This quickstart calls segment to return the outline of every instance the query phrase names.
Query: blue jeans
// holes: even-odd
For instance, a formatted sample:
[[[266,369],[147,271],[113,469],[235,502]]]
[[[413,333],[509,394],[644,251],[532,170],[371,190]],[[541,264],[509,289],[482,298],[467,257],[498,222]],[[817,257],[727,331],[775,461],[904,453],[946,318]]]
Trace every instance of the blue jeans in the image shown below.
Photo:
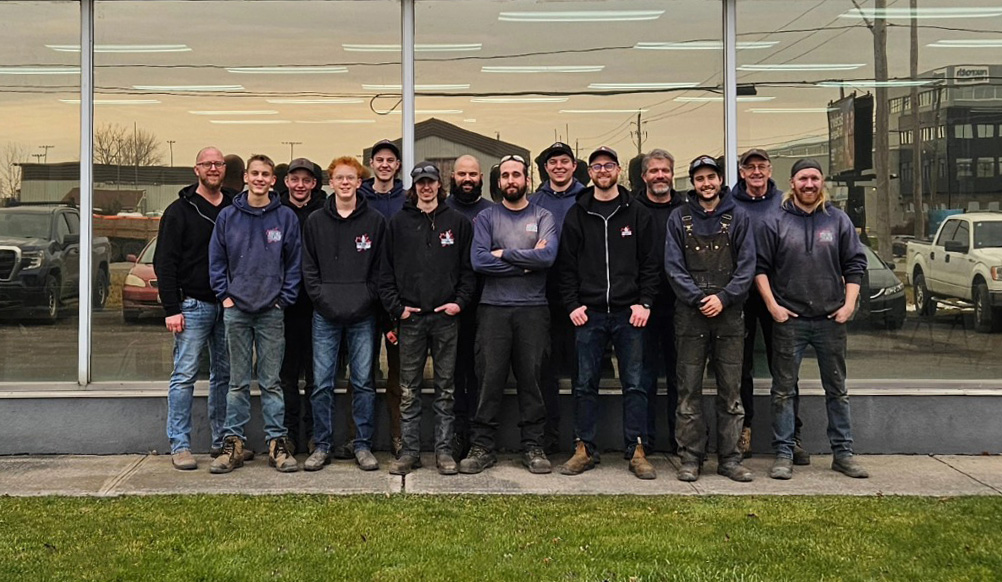
[[[847,389],[845,385],[847,337],[846,326],[827,318],[806,319],[802,318],[791,318],[783,323],[775,323],[773,329],[773,349],[771,402],[773,414],[773,446],[777,457],[792,458],[795,432],[795,411],[794,404],[797,394],[797,384],[804,351],[809,344],[816,352],[825,398],[828,423],[827,433],[834,456],[839,457],[853,454],[850,426],[850,412]]]
[[[193,398],[193,387],[198,375],[201,352],[208,346],[210,367],[208,402],[208,410],[213,448],[221,448],[226,417],[226,401],[230,375],[230,369],[221,306],[213,302],[206,302],[187,297],[181,304],[181,311],[185,321],[184,331],[176,334],[173,355],[173,371],[170,378],[167,401],[168,408],[167,431],[172,453],[190,449],[191,413]]]
[[[578,373],[574,388],[576,406],[575,437],[584,442],[590,453],[595,449],[596,426],[598,419],[598,392],[603,356],[610,339],[615,350],[623,392],[624,446],[628,456],[632,454],[639,438],[647,448],[647,412],[648,404],[647,393],[641,385],[643,350],[643,328],[635,327],[629,323],[631,309],[620,310],[610,313],[589,309],[587,313],[588,321],[582,326],[576,328],[576,347],[578,362]]]
[[[327,452],[331,450],[333,434],[333,394],[340,347],[343,337],[347,343],[352,394],[352,417],[356,426],[354,451],[370,449],[374,428],[375,391],[373,377],[373,366],[376,326],[375,317],[370,317],[352,324],[343,324],[330,321],[317,312],[313,314],[314,376],[316,386],[311,397],[314,421],[314,438],[317,451]]]
[[[233,306],[224,310],[224,315],[231,368],[230,388],[227,397],[227,410],[225,436],[235,436],[246,441],[244,428],[249,420],[251,407],[250,389],[255,353],[257,357],[257,376],[261,397],[261,404],[266,442],[288,435],[284,423],[284,399],[279,377],[284,354],[284,318],[282,310],[274,307],[258,313],[246,313]]]

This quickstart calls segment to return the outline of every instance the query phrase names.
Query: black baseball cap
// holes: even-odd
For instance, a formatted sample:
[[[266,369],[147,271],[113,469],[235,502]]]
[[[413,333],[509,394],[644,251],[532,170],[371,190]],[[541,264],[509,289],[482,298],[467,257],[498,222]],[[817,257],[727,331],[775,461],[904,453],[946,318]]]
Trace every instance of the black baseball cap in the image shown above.
[[[542,162],[546,163],[549,159],[558,155],[568,155],[573,161],[575,158],[575,154],[569,145],[562,142],[555,142],[542,152],[541,157]]]
[[[428,178],[436,181],[441,182],[441,177],[439,169],[430,161],[422,161],[415,164],[415,165],[410,174],[410,175],[414,183],[424,178]]]
[[[311,161],[305,158],[296,158],[289,163],[287,174],[290,174],[294,171],[299,170],[306,170],[315,177],[315,164]]]
[[[591,164],[594,159],[600,155],[605,155],[609,157],[618,164],[619,162],[618,156],[616,152],[611,148],[607,146],[600,146],[590,154],[588,159],[588,163]]]
[[[370,158],[375,156],[377,152],[383,149],[390,149],[399,160],[401,157],[401,152],[398,146],[393,141],[386,139],[384,139],[377,142],[371,147]]]
[[[721,168],[717,162],[713,157],[706,155],[701,155],[694,159],[689,166],[689,176],[691,180],[695,172],[699,169],[705,167],[709,167],[715,170],[718,175],[722,174]]]

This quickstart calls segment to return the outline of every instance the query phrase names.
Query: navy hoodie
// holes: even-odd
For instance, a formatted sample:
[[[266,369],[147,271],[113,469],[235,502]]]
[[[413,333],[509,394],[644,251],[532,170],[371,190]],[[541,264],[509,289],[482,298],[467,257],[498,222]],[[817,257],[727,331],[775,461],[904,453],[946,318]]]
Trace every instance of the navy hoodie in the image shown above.
[[[688,192],[686,203],[691,212],[694,234],[701,236],[713,236],[721,231],[721,216],[729,213],[732,217],[729,233],[735,261],[735,268],[731,278],[719,296],[724,307],[743,304],[754,278],[756,266],[755,239],[750,227],[750,219],[735,203],[726,186],[722,191],[720,201],[712,212],[707,212],[699,203],[695,191]],[[675,210],[668,219],[664,266],[678,299],[690,307],[699,307],[701,301],[706,295],[689,274],[685,258],[685,233],[681,210]]]
[[[389,193],[379,193],[375,192],[374,187],[375,178],[370,178],[363,181],[358,189],[358,194],[365,198],[369,207],[379,212],[387,221],[401,210],[406,200],[406,192],[400,179],[394,179],[393,186]]]
[[[468,202],[464,201],[456,195],[452,194],[445,200],[445,204],[451,208],[464,216],[472,223],[479,213],[495,204],[493,201],[485,199],[479,195],[474,201]]]
[[[829,203],[811,213],[804,212],[790,200],[781,204],[781,211],[756,232],[758,259],[756,273],[768,276],[772,293],[779,304],[801,317],[814,318],[826,317],[845,305],[845,283],[861,284],[867,265],[867,260],[855,229],[847,215]]]
[[[753,231],[757,231],[759,225],[763,223],[778,212],[783,199],[783,192],[778,189],[774,181],[769,178],[766,193],[763,197],[753,197],[747,193],[747,185],[744,179],[739,179],[732,192],[734,200],[738,206],[742,208],[749,217]]]
[[[377,283],[382,245],[385,237],[386,222],[381,214],[369,206],[365,197],[357,195],[355,208],[348,217],[342,217],[336,210],[336,194],[326,200],[323,208],[311,214],[306,223],[303,247],[303,271],[304,287],[314,304],[315,310],[330,321],[346,324],[356,323],[368,317],[377,315],[378,296]]]
[[[301,234],[299,222],[294,212],[282,205],[278,194],[271,192],[266,207],[251,207],[248,202],[248,194],[245,190],[234,199],[232,205],[222,210],[217,218],[209,248],[210,282],[220,303],[229,296],[241,311],[255,313],[277,306],[283,309],[296,302],[301,278]]]
[[[559,239],[566,214],[574,204],[581,193],[586,187],[573,178],[567,190],[559,193],[554,191],[549,180],[545,181],[536,192],[529,197],[529,202],[546,209],[553,215],[557,230],[556,234]]]

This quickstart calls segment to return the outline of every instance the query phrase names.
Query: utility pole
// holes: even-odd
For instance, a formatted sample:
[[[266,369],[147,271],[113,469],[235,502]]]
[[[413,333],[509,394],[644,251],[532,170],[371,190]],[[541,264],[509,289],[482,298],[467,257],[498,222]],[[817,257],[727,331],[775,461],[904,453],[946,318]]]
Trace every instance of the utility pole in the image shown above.
[[[30,155],[35,158],[36,158],[36,163],[43,163],[42,159],[45,155],[46,154],[39,153],[35,153]]]
[[[167,140],[166,143],[168,144],[169,148],[169,154],[170,166],[173,166],[173,146],[176,142],[176,140]]]
[[[39,148],[44,150],[43,161],[43,163],[47,163],[47,153],[49,149],[52,149],[56,146],[52,145],[43,145],[39,146]]]
[[[294,146],[303,144],[302,142],[296,141],[283,141],[282,144],[290,146],[290,163],[294,158]]]
[[[926,223],[923,200],[922,181],[923,176],[922,167],[922,137],[919,107],[919,86],[912,84],[910,91],[911,110],[914,135],[912,146],[912,170],[914,221],[914,236],[919,239],[925,238]],[[910,0],[910,77],[913,81],[918,79],[918,49],[917,0]],[[939,91],[938,86],[934,91]],[[934,132],[938,129],[934,127]]]
[[[637,156],[642,155],[643,151],[643,143],[647,136],[647,132],[642,130],[643,123],[642,120],[642,112],[638,110],[636,122],[631,122],[631,125],[636,125],[636,130],[631,132],[631,137],[634,138],[637,146]]]

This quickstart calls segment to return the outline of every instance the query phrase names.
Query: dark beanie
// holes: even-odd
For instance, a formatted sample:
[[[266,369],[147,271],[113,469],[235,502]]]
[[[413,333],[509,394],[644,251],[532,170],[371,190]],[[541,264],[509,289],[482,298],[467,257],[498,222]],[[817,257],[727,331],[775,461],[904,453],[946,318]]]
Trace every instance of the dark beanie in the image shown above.
[[[824,173],[820,165],[816,160],[808,158],[802,158],[795,162],[792,167],[790,177],[793,178],[799,171],[806,169],[816,169],[823,175]]]

